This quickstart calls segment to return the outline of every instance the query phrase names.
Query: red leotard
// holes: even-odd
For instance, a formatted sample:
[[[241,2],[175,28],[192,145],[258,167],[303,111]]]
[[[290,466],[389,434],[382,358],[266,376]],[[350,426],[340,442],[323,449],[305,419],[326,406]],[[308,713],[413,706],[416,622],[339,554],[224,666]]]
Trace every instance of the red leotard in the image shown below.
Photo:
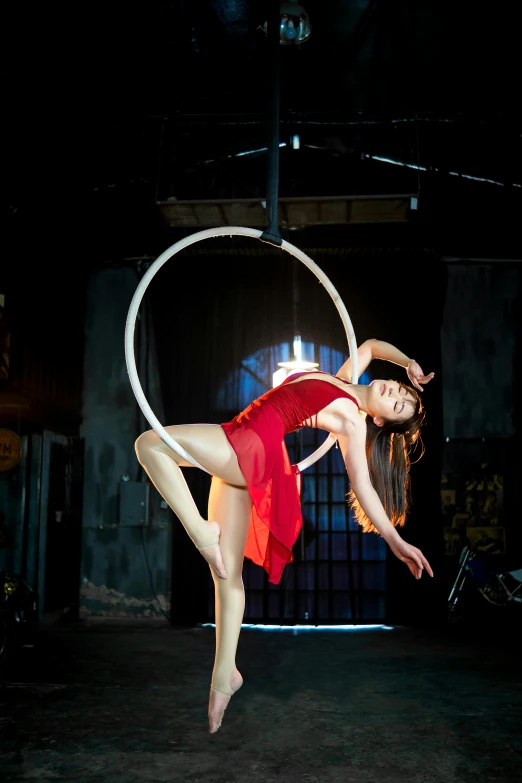
[[[291,465],[284,440],[285,435],[302,427],[305,420],[310,419],[337,398],[347,397],[357,405],[355,398],[335,384],[320,378],[310,378],[294,383],[289,383],[307,372],[292,374],[280,385],[262,395],[231,421],[221,425],[236,454],[253,503],[246,547],[244,555],[268,571],[268,581],[278,585],[285,565],[293,560],[292,549],[302,527],[302,516],[299,491],[299,472],[297,466]]]

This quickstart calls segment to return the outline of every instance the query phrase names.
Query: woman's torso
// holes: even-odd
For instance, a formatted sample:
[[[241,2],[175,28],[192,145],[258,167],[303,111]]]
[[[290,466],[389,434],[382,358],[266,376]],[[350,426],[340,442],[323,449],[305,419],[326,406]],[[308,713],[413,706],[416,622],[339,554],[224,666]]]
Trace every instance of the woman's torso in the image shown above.
[[[327,373],[316,371],[312,373],[305,372],[292,374],[283,383],[267,392],[256,400],[234,419],[239,423],[245,419],[252,421],[264,416],[275,418],[280,422],[284,434],[298,429],[304,426],[321,426],[318,422],[318,414],[334,401],[340,398],[348,399],[358,407],[356,399],[347,391],[346,386],[350,386],[349,382]]]

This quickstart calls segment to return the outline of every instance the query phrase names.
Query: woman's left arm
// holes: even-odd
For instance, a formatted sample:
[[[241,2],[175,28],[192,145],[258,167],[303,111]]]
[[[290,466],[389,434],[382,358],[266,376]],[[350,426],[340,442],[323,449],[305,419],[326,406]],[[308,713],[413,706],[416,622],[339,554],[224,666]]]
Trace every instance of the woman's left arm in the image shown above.
[[[416,578],[420,578],[424,569],[433,577],[433,572],[428,562],[420,550],[404,541],[399,534],[395,526],[391,523],[377,494],[371,482],[366,458],[365,447],[366,428],[363,421],[361,426],[347,424],[346,434],[338,436],[339,444],[342,451],[346,467],[352,488],[362,508],[367,516],[398,558],[405,563]]]

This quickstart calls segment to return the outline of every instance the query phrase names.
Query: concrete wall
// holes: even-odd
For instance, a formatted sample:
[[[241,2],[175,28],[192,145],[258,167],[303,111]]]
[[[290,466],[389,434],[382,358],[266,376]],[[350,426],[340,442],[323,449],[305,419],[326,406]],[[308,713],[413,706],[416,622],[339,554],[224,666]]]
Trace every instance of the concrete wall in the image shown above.
[[[85,440],[81,592],[80,614],[150,616],[158,616],[169,612],[170,573],[170,535],[172,515],[169,509],[162,507],[159,495],[149,484],[135,457],[134,443],[139,433],[149,427],[140,412],[128,379],[124,354],[124,333],[128,307],[140,278],[132,268],[103,269],[91,277],[87,294],[82,422],[81,434]],[[158,418],[163,419],[153,336],[145,298],[136,327],[136,340],[140,381]],[[128,489],[135,489],[134,496],[150,503],[149,513],[136,501],[134,519],[132,506],[122,518],[122,499],[128,498]]]

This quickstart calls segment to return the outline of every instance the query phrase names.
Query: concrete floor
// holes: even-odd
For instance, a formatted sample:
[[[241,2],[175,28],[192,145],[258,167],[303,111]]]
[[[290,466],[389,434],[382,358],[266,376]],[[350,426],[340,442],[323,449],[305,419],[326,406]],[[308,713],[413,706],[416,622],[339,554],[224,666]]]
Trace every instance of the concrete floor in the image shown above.
[[[214,641],[214,628],[175,629],[171,627],[89,621],[43,632],[40,650],[23,649],[0,691],[0,728],[2,732],[0,779],[3,783],[27,781],[74,781],[78,783],[132,783],[136,781],[172,781],[216,783],[439,783],[513,783],[522,781],[522,681],[519,656],[512,633],[500,634],[499,629],[470,633],[408,629],[343,632],[270,632],[244,628],[240,640],[238,663],[246,684],[232,700],[219,733],[208,735],[206,711]]]

